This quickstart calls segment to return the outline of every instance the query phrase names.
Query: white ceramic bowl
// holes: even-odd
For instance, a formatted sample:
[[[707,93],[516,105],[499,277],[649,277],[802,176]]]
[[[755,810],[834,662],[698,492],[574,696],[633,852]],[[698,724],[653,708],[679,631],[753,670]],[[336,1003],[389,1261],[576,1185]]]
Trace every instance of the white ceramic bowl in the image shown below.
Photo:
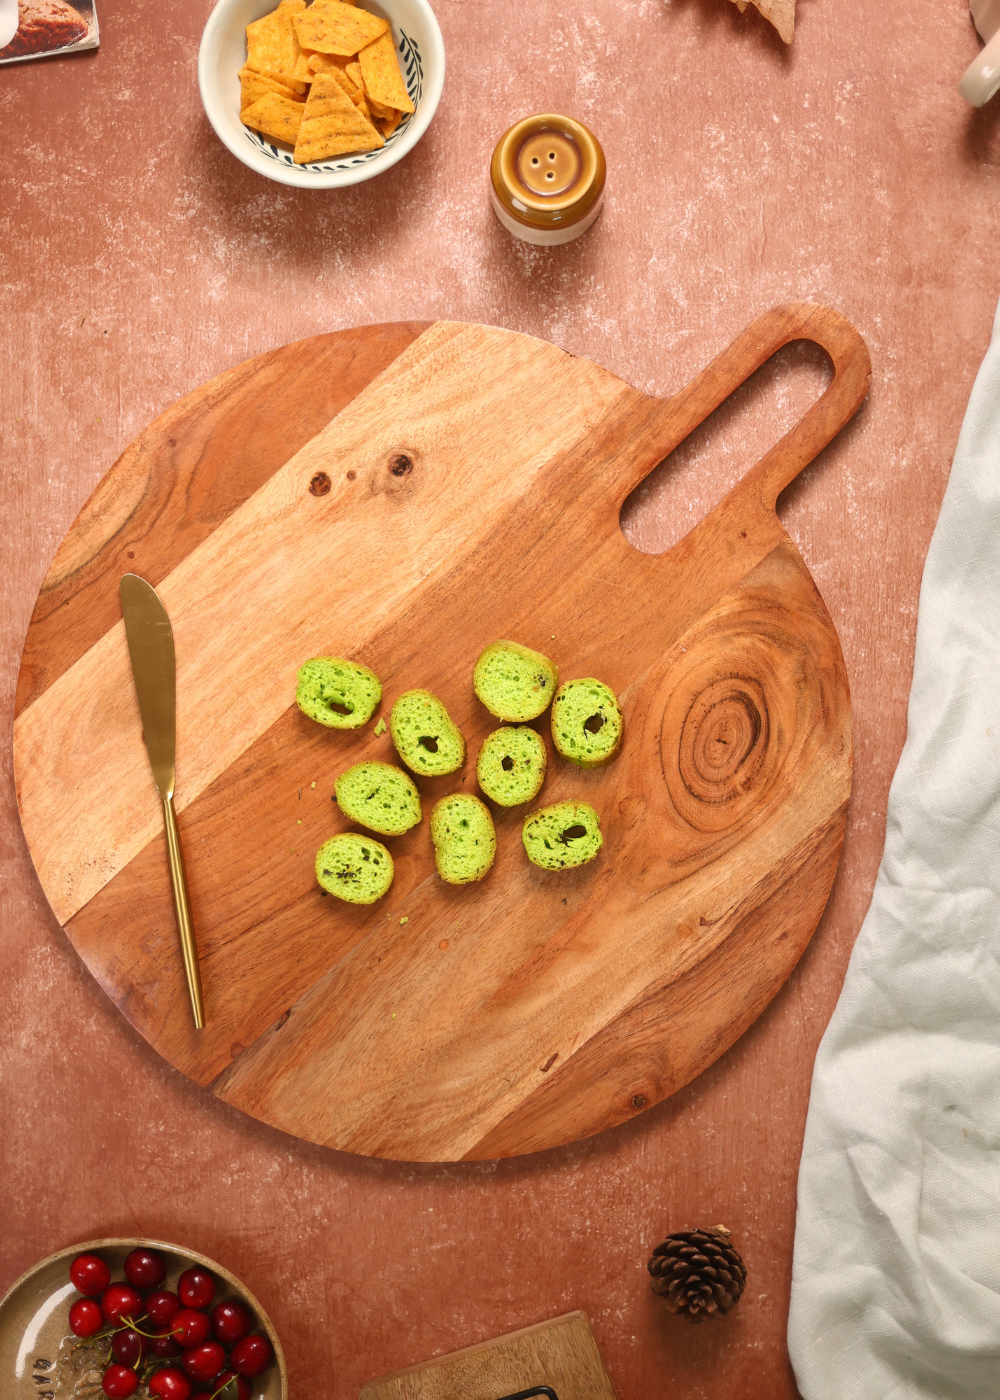
[[[291,151],[242,125],[240,121],[240,83],[237,74],[247,57],[245,26],[275,9],[279,0],[218,0],[205,27],[200,47],[198,70],[201,96],[208,119],[223,144],[244,164],[266,177],[292,186],[319,189],[347,186],[371,178],[392,166],[417,144],[433,117],[442,91],[445,66],[444,48],[439,26],[427,0],[362,0],[362,7],[390,21],[402,73],[415,109],[386,141],[383,149],[302,166],[294,165]]]

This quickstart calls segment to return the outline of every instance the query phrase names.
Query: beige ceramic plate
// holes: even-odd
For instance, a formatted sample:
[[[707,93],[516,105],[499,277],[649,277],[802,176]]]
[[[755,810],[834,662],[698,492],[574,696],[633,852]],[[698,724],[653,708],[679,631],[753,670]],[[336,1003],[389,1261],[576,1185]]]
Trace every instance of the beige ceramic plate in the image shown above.
[[[270,1339],[276,1360],[253,1384],[253,1400],[288,1400],[287,1373],[282,1349],[272,1324],[253,1295],[227,1270],[202,1254],[153,1240],[131,1239],[104,1239],[73,1245],[36,1264],[15,1283],[0,1302],[0,1396],[5,1400],[20,1400],[31,1395],[36,1400],[103,1400],[99,1372],[86,1362],[90,1349],[77,1351],[74,1374],[68,1375],[71,1348],[76,1341],[68,1326],[68,1308],[79,1295],[69,1280],[69,1266],[77,1253],[96,1252],[110,1265],[113,1279],[124,1279],[123,1264],[126,1255],[139,1244],[162,1253],[168,1267],[165,1287],[175,1291],[179,1275],[194,1262],[206,1267],[217,1280],[217,1300],[235,1296],[252,1311],[256,1327]],[[145,1393],[141,1387],[136,1398]]]

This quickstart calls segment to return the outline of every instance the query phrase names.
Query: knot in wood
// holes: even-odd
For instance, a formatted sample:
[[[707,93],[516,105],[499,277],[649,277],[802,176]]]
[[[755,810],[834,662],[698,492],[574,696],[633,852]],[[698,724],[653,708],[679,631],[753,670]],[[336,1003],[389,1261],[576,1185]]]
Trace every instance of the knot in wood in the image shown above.
[[[311,494],[318,497],[326,495],[331,490],[331,480],[328,474],[324,472],[320,472],[313,476],[310,482],[309,489]]]
[[[802,640],[749,607],[726,630],[725,642],[715,629],[694,640],[667,673],[661,736],[661,764],[677,814],[693,829],[707,834],[733,831],[752,818],[762,802],[772,800],[775,782],[784,790],[794,780],[805,737],[816,722],[822,723],[822,697],[802,682],[815,667]]]

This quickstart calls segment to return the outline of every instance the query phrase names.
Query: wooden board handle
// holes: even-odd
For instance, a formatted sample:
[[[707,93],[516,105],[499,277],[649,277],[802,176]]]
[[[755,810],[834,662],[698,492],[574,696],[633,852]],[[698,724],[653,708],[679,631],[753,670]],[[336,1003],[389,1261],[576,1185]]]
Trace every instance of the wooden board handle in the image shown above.
[[[732,495],[753,496],[761,506],[773,512],[779,494],[852,417],[866,397],[871,376],[871,362],[865,342],[851,323],[833,309],[816,303],[794,302],[778,306],[760,316],[679,393],[661,403],[658,422],[665,436],[659,439],[657,461],[662,460],[777,351],[790,342],[804,338],[822,347],[833,363],[834,377],[821,397],[802,418],[745,476]]]

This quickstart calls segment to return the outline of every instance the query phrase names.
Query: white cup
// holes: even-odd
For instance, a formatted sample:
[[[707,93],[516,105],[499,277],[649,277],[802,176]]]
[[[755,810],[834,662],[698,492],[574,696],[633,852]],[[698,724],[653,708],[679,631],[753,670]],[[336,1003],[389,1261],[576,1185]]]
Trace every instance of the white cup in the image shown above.
[[[966,71],[959,85],[959,92],[973,106],[980,107],[990,100],[1000,88],[1000,0],[970,0],[970,8],[977,29],[986,45]]]

